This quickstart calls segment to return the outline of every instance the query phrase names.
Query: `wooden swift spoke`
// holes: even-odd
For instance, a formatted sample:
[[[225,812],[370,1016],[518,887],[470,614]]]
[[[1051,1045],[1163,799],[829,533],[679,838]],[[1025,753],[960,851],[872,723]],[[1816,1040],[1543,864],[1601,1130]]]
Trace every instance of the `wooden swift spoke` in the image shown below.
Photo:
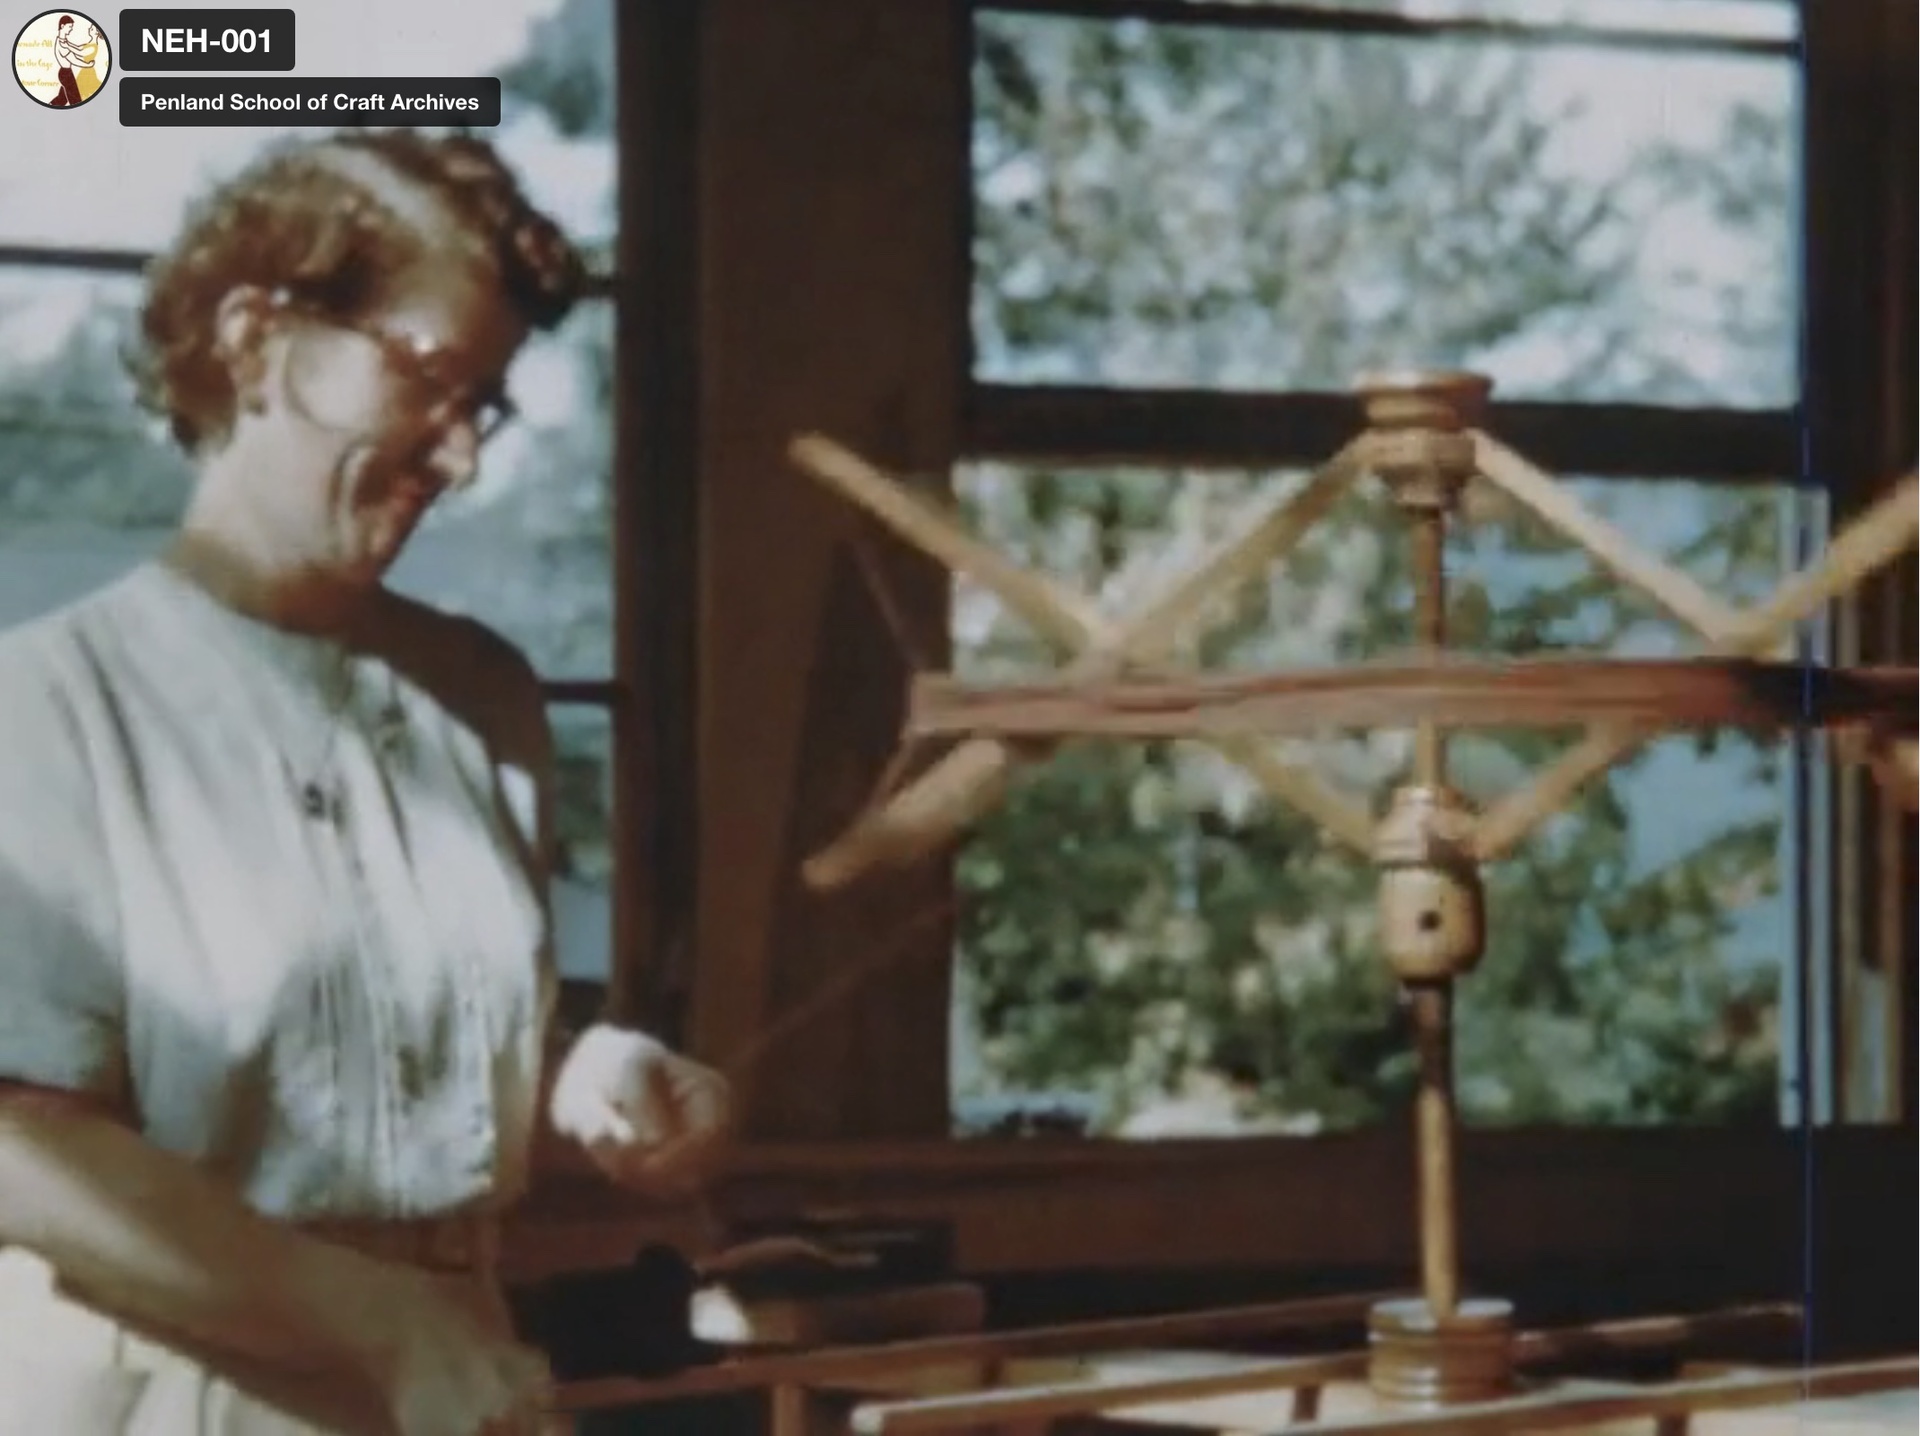
[[[1302,538],[1364,470],[1363,444],[1350,444],[1296,492],[1274,505],[1130,613],[1115,619],[1099,612],[1091,601],[1006,559],[968,533],[952,518],[901,489],[892,479],[833,441],[811,434],[796,441],[790,453],[795,462],[935,559],[981,583],[1040,632],[1076,655],[1061,671],[1065,680],[1101,677],[1161,655],[1214,595],[1276,561]],[[975,821],[999,801],[1017,760],[1013,750],[998,738],[965,741],[807,862],[802,875],[816,889],[842,886],[873,866],[914,861]],[[1334,836],[1366,852],[1372,844],[1372,818],[1363,806],[1329,788],[1317,775],[1277,758],[1255,742],[1229,737],[1214,746],[1248,770],[1271,795],[1293,804]]]
[[[1920,479],[1912,474],[1846,528],[1813,565],[1785,581],[1772,596],[1711,642],[1710,656],[1725,658],[1753,657],[1774,649],[1793,629],[1905,552],[1920,535]],[[1523,789],[1494,804],[1479,818],[1474,837],[1475,856],[1484,863],[1503,857],[1569,801],[1584,786],[1660,731],[1655,726],[1635,725],[1597,728]]]
[[[894,531],[897,535],[957,573],[964,574],[985,587],[1038,632],[1064,649],[1077,650],[1087,647],[1097,621],[1086,599],[1045,576],[1019,566],[971,535],[949,515],[909,491],[842,446],[820,435],[805,435],[793,442],[791,457],[829,487]]]
[[[1696,582],[1690,575],[1639,548],[1630,538],[1580,502],[1575,495],[1504,444],[1484,433],[1473,433],[1475,461],[1481,475],[1620,578],[1633,585],[1709,643],[1727,642],[1742,624],[1742,615]]]

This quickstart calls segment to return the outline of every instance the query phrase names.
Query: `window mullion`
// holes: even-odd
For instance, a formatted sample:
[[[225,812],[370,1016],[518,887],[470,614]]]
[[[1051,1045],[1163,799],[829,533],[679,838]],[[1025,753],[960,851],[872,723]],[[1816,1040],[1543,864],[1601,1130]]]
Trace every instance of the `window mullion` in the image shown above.
[[[1363,422],[1358,401],[1351,395],[1004,385],[975,383],[966,410],[965,451],[972,458],[1041,463],[1124,463],[1240,467],[1287,467],[1321,463],[1356,434]],[[1683,478],[1690,481],[1744,483],[1786,480],[1800,469],[1797,417],[1789,410],[1684,409],[1625,403],[1571,403],[1513,400],[1491,404],[1484,427],[1546,470],[1603,478]]]

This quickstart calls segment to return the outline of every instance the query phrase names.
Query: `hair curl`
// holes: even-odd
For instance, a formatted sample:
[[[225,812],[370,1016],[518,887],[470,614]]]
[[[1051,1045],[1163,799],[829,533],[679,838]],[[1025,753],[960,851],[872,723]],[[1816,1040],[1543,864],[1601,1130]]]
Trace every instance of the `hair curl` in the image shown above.
[[[552,329],[564,319],[582,293],[586,270],[578,252],[554,221],[534,208],[492,146],[476,136],[399,130],[349,132],[319,140],[304,137],[282,142],[191,208],[175,245],[149,266],[140,329],[141,349],[128,357],[143,406],[165,418],[176,441],[191,452],[229,432],[237,398],[228,364],[218,351],[214,317],[225,295],[242,284],[283,290],[344,320],[359,319],[381,302],[392,279],[446,243],[396,211],[329,156],[329,151],[365,154],[445,207],[461,234],[489,259],[505,299],[531,328]]]

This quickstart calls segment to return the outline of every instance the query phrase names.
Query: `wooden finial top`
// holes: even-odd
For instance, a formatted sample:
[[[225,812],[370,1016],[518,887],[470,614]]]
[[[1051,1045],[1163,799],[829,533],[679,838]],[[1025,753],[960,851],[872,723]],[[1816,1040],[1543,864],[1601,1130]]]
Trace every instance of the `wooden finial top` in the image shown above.
[[[1473,426],[1483,411],[1494,384],[1489,377],[1467,371],[1406,369],[1364,372],[1355,379],[1352,390],[1361,398],[1369,426],[1376,428],[1427,428],[1453,431]]]

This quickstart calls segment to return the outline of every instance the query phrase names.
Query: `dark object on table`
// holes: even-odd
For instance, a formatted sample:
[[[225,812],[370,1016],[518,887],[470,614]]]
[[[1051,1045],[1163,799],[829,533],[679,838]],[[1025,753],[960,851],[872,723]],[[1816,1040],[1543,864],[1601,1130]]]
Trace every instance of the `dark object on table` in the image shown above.
[[[723,1282],[736,1290],[796,1297],[903,1287],[950,1280],[953,1273],[953,1237],[949,1223],[891,1219],[861,1213],[807,1213],[762,1226],[737,1222],[729,1229],[730,1247],[700,1265],[700,1279]]]
[[[515,1292],[511,1299],[521,1337],[547,1354],[558,1380],[574,1381],[616,1376],[639,1377],[662,1376],[718,1360],[725,1352],[693,1337],[691,1308],[698,1279],[694,1267],[670,1246],[648,1246],[624,1269],[565,1274]]]

